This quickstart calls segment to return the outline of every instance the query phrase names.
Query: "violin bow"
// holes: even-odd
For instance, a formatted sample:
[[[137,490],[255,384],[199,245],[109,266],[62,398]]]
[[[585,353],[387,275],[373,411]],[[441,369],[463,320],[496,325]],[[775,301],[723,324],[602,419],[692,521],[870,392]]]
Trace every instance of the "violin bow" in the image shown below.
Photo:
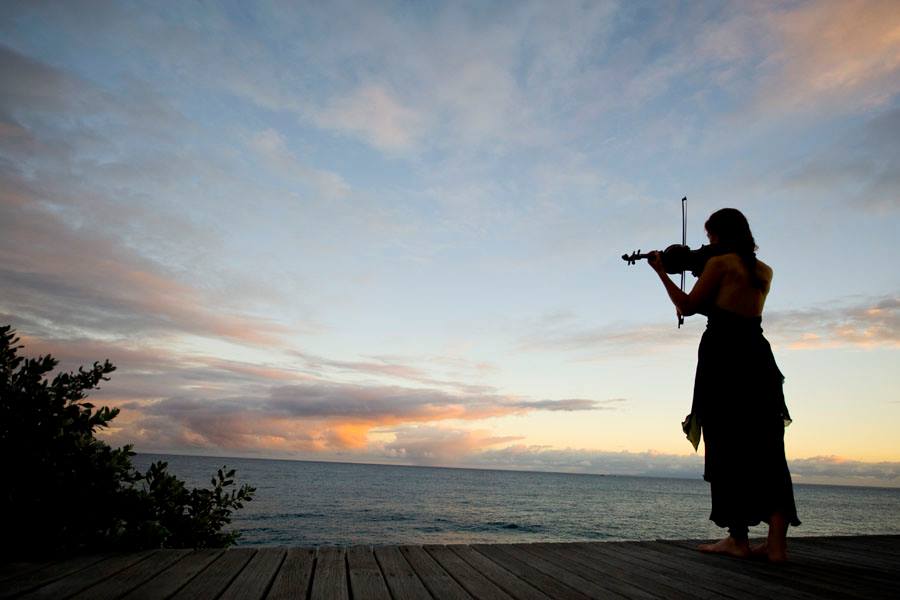
[[[681,202],[682,206],[682,245],[686,246],[686,196],[683,197]],[[685,271],[681,271],[680,288],[682,292],[684,291],[685,279]],[[678,316],[678,329],[684,323],[684,319],[683,315],[679,313]]]

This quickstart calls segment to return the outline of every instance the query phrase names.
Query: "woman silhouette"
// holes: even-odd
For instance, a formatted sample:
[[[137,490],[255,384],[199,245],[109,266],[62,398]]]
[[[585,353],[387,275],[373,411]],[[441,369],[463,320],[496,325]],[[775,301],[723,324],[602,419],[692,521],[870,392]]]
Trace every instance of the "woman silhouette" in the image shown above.
[[[664,271],[659,253],[652,253],[648,263],[658,274],[679,314],[688,315],[699,313],[708,316],[707,328],[700,341],[693,399],[692,411],[685,423],[685,432],[701,430],[705,446],[704,479],[710,483],[712,510],[709,518],[721,527],[728,527],[729,536],[719,542],[700,545],[700,551],[747,557],[753,554],[766,555],[770,561],[786,561],[786,534],[789,525],[799,526],[790,475],[784,454],[783,433],[790,421],[782,389],[783,377],[775,361],[769,343],[762,335],[761,320],[764,303],[772,281],[773,270],[755,256],[756,246],[746,218],[737,209],[725,208],[712,214],[705,225],[710,243],[718,246],[724,253],[710,258],[690,294],[681,291]],[[748,542],[748,527],[762,522],[769,524],[768,541],[751,549]]]

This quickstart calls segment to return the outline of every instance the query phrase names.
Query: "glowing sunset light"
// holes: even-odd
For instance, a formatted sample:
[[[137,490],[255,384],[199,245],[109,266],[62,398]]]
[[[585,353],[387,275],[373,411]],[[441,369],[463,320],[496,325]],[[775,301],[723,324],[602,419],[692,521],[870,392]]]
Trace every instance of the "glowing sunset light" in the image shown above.
[[[785,443],[795,481],[900,486],[900,269],[900,19],[895,0],[801,1],[788,3],[522,2],[492,4],[260,3],[213,6],[191,3],[2,3],[0,16],[0,323],[16,327],[28,356],[51,353],[68,369],[108,358],[118,368],[94,399],[122,409],[106,439],[141,451],[463,467],[699,477],[703,466],[679,427],[690,408],[697,344],[706,323],[697,315],[677,329],[671,305],[646,264],[625,265],[621,253],[680,242],[680,197],[688,195],[688,244],[706,244],[703,222],[714,209],[732,205],[747,214],[762,257],[776,272],[762,323],[782,371],[792,417]]]

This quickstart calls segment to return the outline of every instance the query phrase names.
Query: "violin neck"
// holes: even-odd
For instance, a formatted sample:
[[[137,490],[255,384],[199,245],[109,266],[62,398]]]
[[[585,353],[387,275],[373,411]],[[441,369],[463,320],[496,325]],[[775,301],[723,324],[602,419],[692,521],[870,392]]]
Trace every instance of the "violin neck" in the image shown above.
[[[638,260],[644,259],[648,259],[651,253],[640,253],[640,251],[636,251],[629,254],[623,254],[621,258],[629,264],[634,264]]]

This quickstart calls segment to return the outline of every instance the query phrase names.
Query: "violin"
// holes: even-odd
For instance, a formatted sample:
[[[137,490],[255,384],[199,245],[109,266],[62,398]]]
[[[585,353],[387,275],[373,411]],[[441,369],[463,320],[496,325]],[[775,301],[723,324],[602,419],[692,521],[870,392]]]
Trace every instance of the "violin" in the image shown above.
[[[663,269],[668,274],[683,274],[688,271],[699,278],[708,260],[712,257],[727,253],[729,251],[718,244],[703,245],[697,249],[692,249],[683,244],[672,244],[660,253]],[[648,259],[651,253],[642,253],[638,250],[630,254],[623,254],[621,258],[631,265],[642,259]]]
[[[686,241],[687,219],[686,202],[688,198],[684,197],[681,199],[682,217],[682,243],[671,245],[661,252],[662,266],[667,274],[681,274],[680,289],[684,291],[685,272],[690,271],[694,276],[699,278],[708,260],[713,256],[728,253],[720,245],[702,245],[699,249],[693,250],[688,247]],[[637,260],[650,258],[650,253],[642,254],[639,249],[631,254],[623,254],[621,258],[631,265],[635,264]],[[677,316],[679,329],[684,321],[684,317],[679,312]]]

